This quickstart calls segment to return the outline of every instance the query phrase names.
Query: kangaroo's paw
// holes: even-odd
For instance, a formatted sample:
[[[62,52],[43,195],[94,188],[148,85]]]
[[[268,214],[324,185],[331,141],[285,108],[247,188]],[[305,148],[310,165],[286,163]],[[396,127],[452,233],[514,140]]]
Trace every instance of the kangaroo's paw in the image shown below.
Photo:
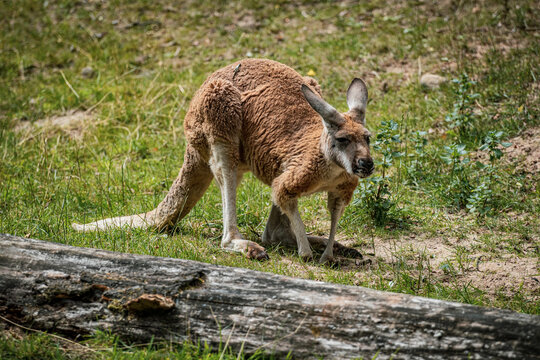
[[[262,261],[269,260],[269,257],[265,250],[265,248],[254,242],[248,240],[240,239],[234,239],[221,245],[224,248],[236,252],[240,252],[246,255],[247,258]]]
[[[246,254],[247,258],[262,261],[268,260],[270,259],[268,255],[263,247],[254,242],[249,242]]]
[[[310,248],[307,249],[301,249],[299,250],[299,254],[300,258],[306,262],[310,262],[313,261],[313,254]]]

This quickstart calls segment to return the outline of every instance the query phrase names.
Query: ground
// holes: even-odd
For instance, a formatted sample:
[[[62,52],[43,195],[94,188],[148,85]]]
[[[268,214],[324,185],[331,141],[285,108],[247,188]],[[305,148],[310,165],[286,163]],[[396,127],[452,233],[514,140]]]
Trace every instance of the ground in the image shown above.
[[[522,134],[509,140],[512,145],[502,151],[506,154],[505,161],[515,167],[517,171],[527,173],[531,180],[534,176],[537,181],[540,170],[540,127],[537,127],[525,129]]]
[[[0,35],[0,232],[81,246],[189,259],[326,281],[540,314],[540,269],[539,102],[540,12],[537,1],[425,2],[387,1],[293,2],[260,2],[248,0],[226,2],[112,1],[23,1],[1,5]],[[193,94],[211,72],[246,56],[277,60],[319,80],[326,100],[340,110],[346,110],[345,92],[352,78],[362,77],[370,90],[366,125],[375,136],[372,149],[377,165],[376,175],[362,184],[339,224],[338,240],[361,251],[370,262],[341,258],[336,268],[301,261],[292,249],[270,248],[268,262],[254,262],[219,248],[222,225],[219,189],[214,185],[174,232],[165,234],[133,229],[81,234],[72,231],[71,223],[149,211],[161,201],[181,167],[184,151],[183,118]],[[270,191],[248,174],[238,192],[239,227],[250,240],[259,241],[270,209]],[[301,200],[302,216],[310,233],[324,236],[330,229],[324,194]],[[422,74],[441,75],[445,81],[432,89],[419,84]],[[500,143],[491,150],[480,150],[489,136]],[[501,158],[490,163],[495,148],[501,149]],[[55,342],[37,337],[27,345]],[[112,339],[94,338],[110,349]],[[452,157],[457,145],[464,146],[460,154]],[[394,131],[387,126],[390,121],[397,122]],[[15,343],[0,342],[5,350]]]

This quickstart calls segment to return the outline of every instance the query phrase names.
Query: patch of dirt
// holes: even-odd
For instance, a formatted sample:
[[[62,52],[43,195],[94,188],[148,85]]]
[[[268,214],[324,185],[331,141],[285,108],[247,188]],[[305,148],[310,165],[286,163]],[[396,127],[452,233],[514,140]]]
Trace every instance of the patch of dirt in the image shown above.
[[[485,258],[480,258],[476,265],[467,269],[465,273],[459,277],[459,281],[464,284],[470,283],[475,287],[483,290],[491,296],[501,292],[510,297],[511,297],[514,291],[522,286],[525,291],[533,293],[536,300],[540,297],[540,272],[538,260],[534,258],[525,258],[510,255],[500,258]]]
[[[472,233],[464,239],[443,236],[418,236],[412,235],[398,239],[385,239],[375,238],[374,243],[376,254],[376,262],[373,266],[381,268],[390,282],[393,277],[393,271],[401,268],[414,277],[430,277],[442,283],[450,283],[459,286],[466,286],[470,285],[485,292],[486,296],[491,299],[495,299],[501,292],[508,296],[512,296],[515,291],[521,287],[524,292],[531,295],[535,301],[540,299],[540,263],[536,257],[522,257],[508,253],[498,256],[480,250],[479,234]],[[370,272],[360,271],[356,276],[363,281],[377,281]],[[385,270],[388,264],[394,270]],[[537,243],[540,239],[531,239]],[[371,247],[365,250],[373,251]]]
[[[519,170],[527,173],[536,174],[540,173],[540,127],[536,127],[534,128],[530,128],[526,130],[518,136],[511,139],[510,138],[511,146],[503,150],[506,156],[506,160],[516,166]]]
[[[540,262],[535,254],[535,249],[540,243],[540,237],[534,234],[526,241],[531,245],[519,255],[506,249],[505,235],[484,230],[466,232],[465,236],[451,227],[439,230],[436,234],[409,234],[396,239],[377,238],[360,248],[356,245],[354,239],[346,238],[336,239],[343,245],[357,248],[364,256],[364,260],[336,257],[341,271],[354,273],[358,285],[367,283],[371,286],[377,286],[381,280],[391,282],[395,279],[396,273],[402,272],[415,279],[422,278],[433,283],[440,283],[452,288],[474,287],[483,291],[486,297],[492,301],[503,295],[510,298],[520,291],[532,301],[540,301]],[[299,276],[320,280],[325,280],[325,267],[316,263],[321,254],[315,254],[315,263],[301,264],[284,257],[280,261],[295,272]],[[486,249],[485,237],[499,238],[500,242],[497,252],[492,252]],[[295,256],[294,250],[290,250],[290,255]]]
[[[512,166],[515,172],[535,175],[540,173],[540,126],[524,130],[520,135],[519,135],[507,141],[513,144],[507,148],[500,147],[504,154],[502,162]],[[471,155],[471,159],[486,163],[489,161],[489,155],[485,152],[478,152]]]
[[[250,12],[243,14],[236,22],[236,26],[237,26],[243,29],[252,30],[256,29],[260,26],[260,22],[258,22],[252,12]]]
[[[59,132],[64,133],[74,140],[81,140],[87,127],[89,126],[90,121],[93,117],[91,114],[84,111],[76,110],[68,110],[65,114],[38,120],[34,122],[24,121],[19,122],[15,127],[15,131],[29,136],[36,135],[40,133],[49,133],[51,136]]]
[[[411,62],[403,61],[404,60],[397,61],[393,60],[389,60],[382,64],[383,72],[388,73],[399,75],[401,76],[402,80],[409,81],[413,80],[416,77],[418,77],[418,65]]]

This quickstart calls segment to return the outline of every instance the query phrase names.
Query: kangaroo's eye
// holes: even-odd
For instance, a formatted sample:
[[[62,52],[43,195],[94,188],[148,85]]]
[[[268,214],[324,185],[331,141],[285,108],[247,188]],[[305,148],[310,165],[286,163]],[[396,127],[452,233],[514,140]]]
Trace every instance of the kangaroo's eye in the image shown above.
[[[344,137],[340,137],[335,139],[337,140],[336,141],[341,145],[346,145],[350,143],[350,140],[348,138]]]
[[[371,136],[370,135],[366,135],[365,138],[366,141],[368,146],[370,145],[370,140]]]

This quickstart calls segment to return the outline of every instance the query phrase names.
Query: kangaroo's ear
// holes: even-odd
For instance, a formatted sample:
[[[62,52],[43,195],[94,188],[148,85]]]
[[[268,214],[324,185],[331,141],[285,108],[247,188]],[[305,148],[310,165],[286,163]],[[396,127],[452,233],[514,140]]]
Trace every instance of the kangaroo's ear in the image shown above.
[[[367,88],[363,80],[355,78],[351,83],[348,89],[347,94],[347,103],[349,108],[349,112],[353,117],[355,121],[365,125],[365,113],[367,105],[368,97],[368,93]]]
[[[337,110],[313,92],[309,87],[302,83],[302,91],[307,101],[314,110],[323,118],[325,126],[331,128],[340,126],[344,121]]]

